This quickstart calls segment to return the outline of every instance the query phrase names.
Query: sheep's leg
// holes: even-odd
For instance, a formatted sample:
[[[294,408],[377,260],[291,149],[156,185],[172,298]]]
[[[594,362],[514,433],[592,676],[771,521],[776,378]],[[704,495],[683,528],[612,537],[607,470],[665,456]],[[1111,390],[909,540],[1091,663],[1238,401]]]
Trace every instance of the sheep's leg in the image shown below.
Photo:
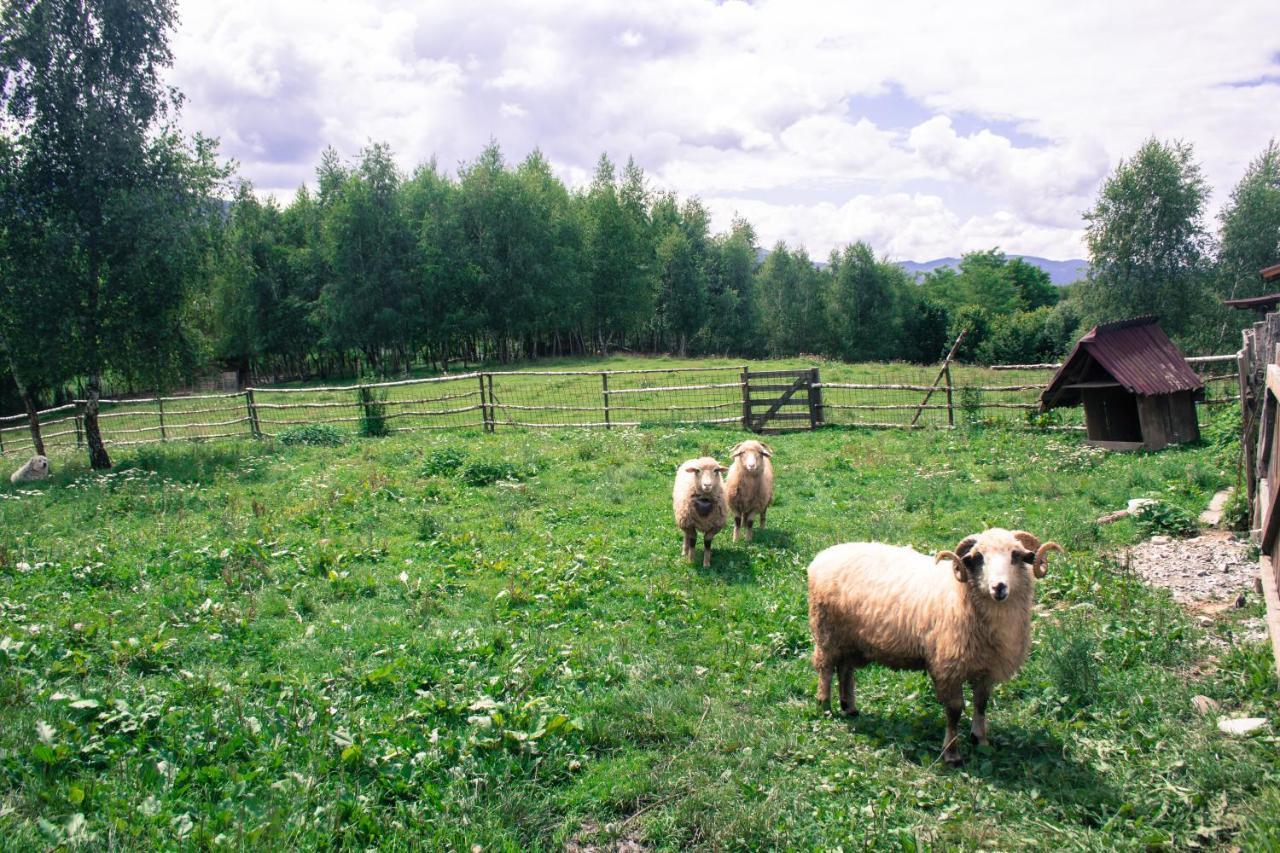
[[[750,515],[744,516],[746,528],[745,533],[745,537],[748,542],[753,540],[753,532],[752,530],[754,522]]]
[[[767,509],[760,511],[760,528],[763,530],[765,527],[765,521],[766,517]]]
[[[958,766],[964,762],[957,747],[959,722],[964,708],[963,682],[942,684],[934,684],[938,699],[945,706],[947,723],[942,758],[949,766]]]
[[[703,568],[709,568],[711,564],[712,545],[713,533],[706,533],[704,536],[704,543]]]
[[[986,711],[992,687],[990,679],[983,677],[973,679],[970,683],[973,691],[974,711],[971,729],[971,739],[975,744],[988,745]]]
[[[819,681],[817,697],[818,709],[820,713],[830,711],[830,702],[831,682],[834,668],[829,659],[819,651],[815,650],[814,659],[814,666],[818,673]]]
[[[855,673],[856,667],[856,661],[850,657],[845,657],[840,662],[837,668],[839,683],[839,694],[841,711],[848,716],[857,716],[855,701],[856,677]]]
[[[742,516],[738,515],[734,515],[734,527],[732,541],[737,542],[739,538],[739,534],[742,521]]]
[[[695,530],[684,531],[684,542],[682,556],[691,562],[695,559],[697,534]]]

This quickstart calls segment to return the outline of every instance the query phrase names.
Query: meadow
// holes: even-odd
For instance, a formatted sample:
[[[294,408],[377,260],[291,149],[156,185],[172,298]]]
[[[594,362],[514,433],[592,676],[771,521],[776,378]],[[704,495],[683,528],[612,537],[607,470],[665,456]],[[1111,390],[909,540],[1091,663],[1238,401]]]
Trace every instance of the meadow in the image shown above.
[[[1155,847],[1275,847],[1280,816],[1277,686],[1268,644],[1236,642],[1234,620],[1259,615],[1256,601],[1203,628],[1167,596],[1124,573],[1120,552],[1145,534],[1130,520],[1099,528],[1092,520],[1133,497],[1154,496],[1194,513],[1235,476],[1231,418],[1221,418],[1198,445],[1151,454],[1108,454],[1085,446],[1077,434],[979,428],[914,432],[833,428],[773,437],[779,494],[767,528],[749,546],[720,535],[711,569],[683,562],[670,515],[670,482],[678,461],[705,453],[721,456],[742,436],[730,428],[452,431],[355,438],[333,448],[251,441],[116,448],[116,469],[97,474],[69,456],[45,483],[0,488],[0,847],[180,848],[591,849],[627,842],[657,848],[1105,849]],[[944,718],[924,675],[868,667],[859,678],[860,717],[849,721],[815,709],[803,572],[814,553],[835,542],[873,538],[938,550],[989,524],[1027,529],[1067,547],[1040,584],[1029,663],[992,701],[992,748],[962,747],[967,765],[951,771],[938,758]],[[1227,714],[1270,716],[1269,734],[1232,740],[1192,710],[1191,696],[1212,696]]]

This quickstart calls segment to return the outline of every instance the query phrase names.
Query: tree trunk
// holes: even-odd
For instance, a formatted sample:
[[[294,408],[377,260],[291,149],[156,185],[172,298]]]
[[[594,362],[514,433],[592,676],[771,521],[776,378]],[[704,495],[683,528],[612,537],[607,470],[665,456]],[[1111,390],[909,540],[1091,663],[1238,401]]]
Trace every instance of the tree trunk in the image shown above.
[[[42,437],[38,413],[34,397],[25,385],[20,385],[19,389],[27,416],[35,453],[44,456],[46,452]]]
[[[87,388],[86,401],[83,420],[91,467],[97,471],[111,468],[112,464],[101,435],[99,423],[99,404],[101,393],[101,377],[95,373],[90,376]]]

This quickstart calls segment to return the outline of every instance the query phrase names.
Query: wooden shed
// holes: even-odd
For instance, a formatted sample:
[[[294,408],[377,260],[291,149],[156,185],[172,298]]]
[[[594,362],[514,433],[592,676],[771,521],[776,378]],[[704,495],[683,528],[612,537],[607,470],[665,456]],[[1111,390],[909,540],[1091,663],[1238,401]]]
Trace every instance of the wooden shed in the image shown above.
[[[1168,445],[1196,441],[1199,435],[1195,401],[1204,397],[1203,383],[1152,316],[1098,325],[1080,339],[1040,396],[1041,411],[1083,403],[1089,443],[1115,450],[1160,450]]]

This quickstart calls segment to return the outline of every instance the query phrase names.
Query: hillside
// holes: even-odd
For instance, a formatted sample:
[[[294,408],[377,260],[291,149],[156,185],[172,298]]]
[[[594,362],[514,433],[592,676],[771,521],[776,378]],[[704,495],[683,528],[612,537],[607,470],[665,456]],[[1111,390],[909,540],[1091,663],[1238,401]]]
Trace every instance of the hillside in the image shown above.
[[[1019,258],[1043,270],[1050,275],[1052,283],[1059,286],[1066,285],[1081,279],[1087,274],[1088,262],[1083,259],[1054,260],[1033,256],[1010,254],[1009,258]],[[946,257],[923,262],[907,261],[898,262],[902,268],[914,274],[924,274],[941,267],[959,268],[960,258]]]

